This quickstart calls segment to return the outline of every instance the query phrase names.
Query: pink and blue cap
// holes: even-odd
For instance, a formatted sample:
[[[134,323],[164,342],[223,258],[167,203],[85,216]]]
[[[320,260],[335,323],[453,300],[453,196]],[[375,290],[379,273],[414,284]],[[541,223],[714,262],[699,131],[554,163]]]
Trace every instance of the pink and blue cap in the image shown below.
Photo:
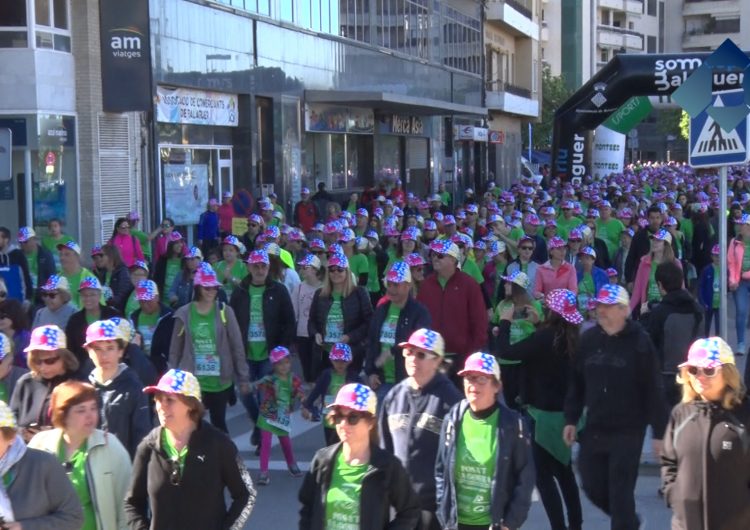
[[[285,347],[281,346],[274,347],[269,353],[269,358],[271,363],[275,364],[288,357],[291,355],[289,350]]]
[[[113,341],[122,338],[121,335],[120,330],[116,323],[110,320],[100,320],[94,322],[88,326],[86,330],[84,347],[89,347],[92,343],[102,341]]]
[[[720,337],[710,337],[696,340],[690,347],[688,353],[686,361],[678,366],[681,368],[687,366],[692,366],[704,368],[715,368],[725,364],[735,364],[735,359],[734,354],[730,346]]]
[[[312,254],[307,254],[297,261],[297,265],[301,267],[311,267],[317,270],[320,269],[321,265],[320,259],[316,256]]]
[[[334,361],[351,362],[353,357],[351,349],[349,345],[344,343],[335,343],[332,347],[329,353],[329,360]]]
[[[377,398],[374,391],[367,386],[359,383],[350,383],[341,387],[333,403],[326,408],[330,409],[336,407],[343,407],[358,412],[363,412],[368,413],[374,416],[377,411]]]
[[[158,288],[155,282],[149,279],[140,281],[136,287],[135,293],[137,301],[152,301],[157,299],[159,295]]]
[[[547,245],[549,249],[562,248],[566,246],[566,243],[561,237],[555,236],[551,238],[550,238],[547,244]]]
[[[256,250],[250,253],[246,261],[247,264],[262,264],[269,265],[270,263],[269,255],[267,251],[262,249],[260,250]]]
[[[17,237],[19,243],[23,243],[29,241],[31,238],[36,237],[36,233],[32,227],[21,227],[18,232]]]
[[[201,392],[199,383],[197,379],[192,373],[177,369],[170,369],[161,377],[156,385],[144,387],[143,392],[152,394],[159,392],[169,394],[175,394],[196,399],[201,401]]]
[[[463,370],[458,372],[458,376],[465,376],[471,373],[477,373],[487,375],[494,377],[496,381],[500,381],[500,367],[495,357],[489,353],[481,352],[476,352],[467,357]]]
[[[398,261],[393,263],[390,269],[387,273],[385,279],[386,284],[395,283],[410,283],[412,280],[410,269],[408,264],[404,261]]]
[[[87,276],[82,279],[79,285],[78,290],[79,291],[86,289],[102,290],[102,286],[100,282],[97,277],[91,276]]]
[[[427,262],[421,254],[417,253],[411,253],[404,258],[404,262],[405,261],[409,267],[413,267],[424,266]]]
[[[136,268],[140,268],[148,273],[149,271],[149,267],[147,263],[145,261],[141,260],[136,260],[131,268],[131,270]]]
[[[62,329],[55,325],[44,325],[36,328],[32,331],[29,344],[23,351],[28,352],[36,350],[49,351],[55,351],[59,349],[66,349],[67,345],[66,336]]]
[[[577,297],[573,292],[567,289],[556,289],[547,294],[546,299],[546,303],[548,308],[558,314],[568,322],[577,325],[583,323],[583,318],[577,307]]]
[[[349,269],[349,263],[348,259],[345,254],[341,253],[342,252],[337,252],[330,256],[328,260],[328,267],[339,267],[345,269]]]
[[[445,353],[445,344],[442,335],[436,331],[425,328],[420,328],[412,333],[406,342],[399,343],[399,347],[404,348],[411,346],[434,354],[440,357],[444,357]]]
[[[11,340],[8,336],[3,333],[0,333],[0,361],[6,358],[12,351],[12,345]]]
[[[610,305],[620,305],[629,306],[630,299],[628,294],[624,287],[614,284],[607,284],[600,289],[594,301],[599,304]]]
[[[80,255],[81,253],[81,249],[79,245],[75,242],[73,241],[69,241],[67,242],[58,244],[56,247],[59,250],[64,248],[67,249],[74,251],[76,254]]]
[[[208,263],[203,262],[199,265],[194,274],[193,282],[194,286],[200,286],[204,288],[220,287],[222,285],[218,280],[216,273]]]
[[[58,274],[54,274],[49,277],[45,283],[40,289],[47,292],[57,290],[68,292],[70,292],[70,287],[67,278]]]
[[[203,260],[203,256],[201,250],[197,247],[191,247],[183,257],[185,259],[190,259],[199,258],[197,259]]]

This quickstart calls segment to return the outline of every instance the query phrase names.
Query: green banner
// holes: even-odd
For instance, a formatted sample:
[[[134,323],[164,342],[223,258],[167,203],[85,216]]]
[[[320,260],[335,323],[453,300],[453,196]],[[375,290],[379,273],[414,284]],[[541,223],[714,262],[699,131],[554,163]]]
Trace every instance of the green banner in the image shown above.
[[[636,96],[631,98],[606,120],[602,125],[619,133],[626,134],[631,130],[651,112],[652,106],[647,96]]]

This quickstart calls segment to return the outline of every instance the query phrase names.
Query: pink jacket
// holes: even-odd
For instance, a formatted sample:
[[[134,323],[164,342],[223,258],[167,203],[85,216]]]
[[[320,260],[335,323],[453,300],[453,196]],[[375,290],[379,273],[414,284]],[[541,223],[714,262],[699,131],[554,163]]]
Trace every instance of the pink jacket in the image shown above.
[[[568,289],[577,294],[577,276],[575,268],[569,263],[564,261],[556,271],[551,265],[549,260],[537,268],[534,291],[535,295],[545,295],[554,290],[561,288]]]
[[[633,290],[630,301],[630,309],[631,311],[640,306],[643,302],[647,301],[647,292],[651,269],[651,254],[649,253],[642,257],[639,264],[634,282]],[[680,260],[674,259],[675,263],[682,269],[682,265]],[[684,286],[684,279],[683,281],[683,288]]]
[[[744,242],[738,239],[734,238],[730,241],[727,255],[728,269],[728,282],[729,286],[735,286],[739,284],[740,280],[750,280],[750,271],[742,273],[742,264],[744,257]]]
[[[127,268],[132,267],[136,260],[144,260],[144,256],[139,241],[135,236],[129,235],[116,234],[110,241],[111,244],[118,248],[123,262]]]

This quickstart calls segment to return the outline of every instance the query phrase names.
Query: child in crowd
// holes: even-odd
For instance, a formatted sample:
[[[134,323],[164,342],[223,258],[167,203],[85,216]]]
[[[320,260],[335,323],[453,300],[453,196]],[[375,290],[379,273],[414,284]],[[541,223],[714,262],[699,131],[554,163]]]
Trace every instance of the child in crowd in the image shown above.
[[[273,373],[266,376],[255,383],[259,397],[259,413],[258,425],[261,434],[260,455],[260,474],[258,480],[258,485],[266,485],[270,483],[268,470],[270,455],[272,436],[277,435],[286,460],[289,471],[293,477],[301,477],[302,473],[295,460],[289,435],[290,431],[290,417],[295,400],[304,398],[301,379],[296,375],[291,373],[291,362],[289,350],[281,345],[271,350],[269,356],[272,366]]]
[[[719,335],[719,325],[720,289],[721,274],[720,261],[720,250],[719,245],[713,245],[711,253],[712,265],[704,267],[700,274],[698,286],[698,299],[704,309],[705,314],[704,323],[704,336],[710,336],[710,328],[713,319],[714,323],[715,335]]]
[[[609,283],[609,284],[618,285],[619,283],[618,278],[619,274],[617,270],[614,268],[609,268],[605,271],[608,277]]]
[[[329,354],[332,367],[324,370],[318,378],[313,389],[303,404],[302,414],[307,419],[314,419],[320,417],[319,409],[315,403],[322,397],[322,406],[326,407],[333,403],[339,390],[344,384],[360,382],[359,377],[353,376],[347,370],[352,360],[352,352],[348,344],[342,343],[335,343]],[[331,445],[339,441],[335,426],[326,418],[324,422],[324,434],[326,445]]]

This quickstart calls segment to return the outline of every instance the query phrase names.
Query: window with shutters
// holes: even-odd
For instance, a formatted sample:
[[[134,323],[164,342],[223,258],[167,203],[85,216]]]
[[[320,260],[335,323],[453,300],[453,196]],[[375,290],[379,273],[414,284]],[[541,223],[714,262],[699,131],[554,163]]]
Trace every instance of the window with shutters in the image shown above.
[[[137,177],[135,167],[135,159],[131,132],[132,128],[130,116],[123,114],[99,114],[98,119],[99,163],[100,176],[99,187],[99,197],[101,225],[101,241],[105,242],[111,237],[115,220],[119,217],[127,215],[135,207],[137,187]]]

